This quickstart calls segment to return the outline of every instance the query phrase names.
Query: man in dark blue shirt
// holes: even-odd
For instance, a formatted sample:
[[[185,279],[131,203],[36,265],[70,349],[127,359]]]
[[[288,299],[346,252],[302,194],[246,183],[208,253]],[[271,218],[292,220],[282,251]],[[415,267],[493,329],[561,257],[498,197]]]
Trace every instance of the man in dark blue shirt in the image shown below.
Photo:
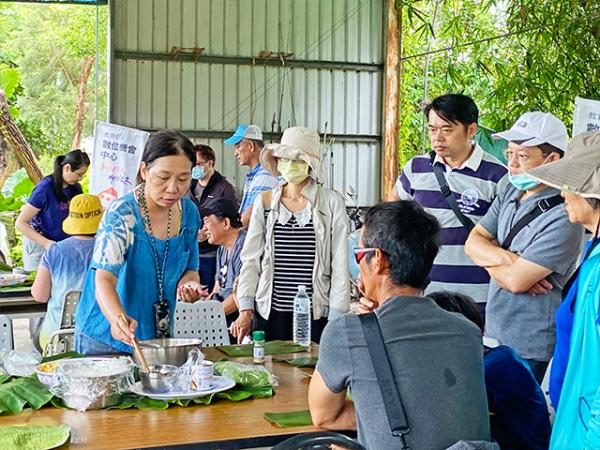
[[[545,397],[527,362],[508,346],[501,345],[493,348],[484,347],[484,359],[485,379],[490,415],[491,435],[503,450],[543,450],[548,449],[551,431],[548,409]],[[483,333],[484,323],[473,300],[462,294],[442,291],[429,294],[439,307],[451,312],[459,313],[479,326]]]

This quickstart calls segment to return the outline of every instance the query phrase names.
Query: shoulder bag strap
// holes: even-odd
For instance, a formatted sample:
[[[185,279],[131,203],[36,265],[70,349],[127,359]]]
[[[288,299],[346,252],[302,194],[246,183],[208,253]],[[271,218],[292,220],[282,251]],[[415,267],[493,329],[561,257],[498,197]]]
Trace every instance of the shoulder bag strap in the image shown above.
[[[464,227],[470,232],[474,227],[474,223],[461,212],[455,199],[447,183],[444,173],[444,170],[441,163],[435,163],[435,154],[433,151],[430,156],[431,164],[442,194],[455,215]]]
[[[536,218],[545,212],[564,202],[564,199],[559,195],[558,195],[540,200],[535,208],[520,219],[511,229],[501,247],[506,250],[509,249],[515,236],[526,226]]]
[[[358,316],[362,326],[370,356],[382,396],[387,417],[390,428],[393,435],[400,438],[402,446],[402,450],[410,450],[410,448],[406,443],[404,436],[410,432],[401,398],[389,360],[377,318],[374,312],[369,314],[363,314]]]

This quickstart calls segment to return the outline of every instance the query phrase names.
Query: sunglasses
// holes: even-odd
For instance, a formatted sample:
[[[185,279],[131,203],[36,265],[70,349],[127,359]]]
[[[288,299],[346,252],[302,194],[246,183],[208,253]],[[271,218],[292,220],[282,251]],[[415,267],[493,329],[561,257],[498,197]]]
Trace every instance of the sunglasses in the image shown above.
[[[378,250],[378,248],[365,248],[355,247],[353,250],[354,255],[356,264],[359,265],[361,260],[365,257],[366,254]]]

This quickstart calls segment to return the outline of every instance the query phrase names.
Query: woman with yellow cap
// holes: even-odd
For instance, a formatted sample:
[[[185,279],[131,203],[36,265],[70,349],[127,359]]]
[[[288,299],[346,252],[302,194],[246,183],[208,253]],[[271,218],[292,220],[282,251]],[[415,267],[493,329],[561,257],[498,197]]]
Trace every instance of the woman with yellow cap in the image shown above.
[[[74,197],[70,203],[68,215],[61,225],[64,233],[71,236],[48,247],[42,255],[39,268],[31,292],[36,301],[48,304],[47,312],[40,330],[39,341],[40,346],[43,350],[47,344],[52,333],[60,329],[65,295],[70,291],[81,291],[94,248],[95,236],[103,212],[100,200],[97,196],[88,194],[81,194]]]

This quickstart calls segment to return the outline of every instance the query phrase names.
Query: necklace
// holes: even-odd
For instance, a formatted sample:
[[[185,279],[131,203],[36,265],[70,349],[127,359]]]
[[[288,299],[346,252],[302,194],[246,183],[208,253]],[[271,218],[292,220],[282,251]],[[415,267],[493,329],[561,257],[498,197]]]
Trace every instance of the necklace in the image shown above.
[[[168,252],[170,232],[172,217],[172,208],[170,207],[168,211],[167,231],[167,235],[165,244],[165,248],[163,256],[162,267],[160,267],[156,241],[153,231],[148,208],[144,193],[145,187],[145,181],[139,187],[137,193],[137,198],[143,212],[143,218],[145,225],[149,232],[151,238],[150,240],[155,268],[157,275],[157,279],[159,295],[159,301],[164,300],[164,276]]]

